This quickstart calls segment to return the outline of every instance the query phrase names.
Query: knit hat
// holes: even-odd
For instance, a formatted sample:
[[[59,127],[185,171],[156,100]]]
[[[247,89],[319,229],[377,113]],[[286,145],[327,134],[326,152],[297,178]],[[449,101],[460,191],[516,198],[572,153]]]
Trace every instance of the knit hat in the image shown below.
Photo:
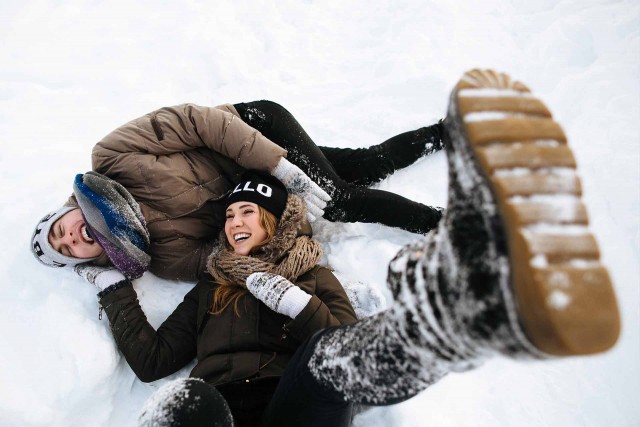
[[[73,206],[63,206],[57,210],[49,213],[39,221],[32,236],[32,243],[31,247],[34,255],[39,261],[48,266],[57,267],[73,266],[91,261],[96,258],[78,258],[66,256],[54,249],[49,242],[48,237],[51,228],[56,221],[64,216],[68,212],[78,208]]]
[[[288,193],[285,186],[276,178],[268,174],[254,170],[248,170],[242,174],[240,183],[234,189],[230,194],[225,201],[225,209],[233,203],[241,201],[246,201],[254,203],[262,207],[273,214],[278,218],[281,217],[287,203]]]

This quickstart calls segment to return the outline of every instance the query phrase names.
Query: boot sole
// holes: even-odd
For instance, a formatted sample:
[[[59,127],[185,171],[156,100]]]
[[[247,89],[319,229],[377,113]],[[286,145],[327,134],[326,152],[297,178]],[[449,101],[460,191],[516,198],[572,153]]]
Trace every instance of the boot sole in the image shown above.
[[[619,311],[608,271],[601,263],[597,241],[588,229],[587,209],[581,199],[581,183],[576,171],[576,162],[563,130],[543,103],[534,97],[524,84],[512,80],[508,75],[490,70],[473,70],[466,73],[454,89],[457,112],[466,141],[479,170],[491,190],[504,228],[510,267],[510,279],[522,328],[530,342],[543,352],[554,355],[576,355],[597,353],[608,349],[614,345],[620,333]]]

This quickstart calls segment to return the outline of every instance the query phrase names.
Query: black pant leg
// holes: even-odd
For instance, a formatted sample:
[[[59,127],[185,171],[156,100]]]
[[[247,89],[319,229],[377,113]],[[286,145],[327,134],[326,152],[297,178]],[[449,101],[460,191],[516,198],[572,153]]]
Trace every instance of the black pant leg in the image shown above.
[[[369,186],[380,181],[399,169],[409,166],[422,157],[433,153],[443,148],[443,136],[444,128],[441,122],[430,126],[399,134],[379,144],[364,148],[351,149],[347,148],[319,147],[325,156],[330,162],[340,177],[349,183],[362,186]]]
[[[265,410],[271,400],[280,378],[256,378],[248,380],[242,380],[222,385],[216,387],[226,401],[233,415],[234,423],[234,427],[258,427],[262,426],[260,421]]]
[[[288,365],[264,414],[263,421],[265,427],[295,427],[299,426],[312,427],[347,427],[351,425],[353,404],[343,400],[339,394],[323,387],[315,380],[308,368],[308,363],[316,343],[323,334],[331,329],[327,329],[316,334],[301,345]]]
[[[340,177],[331,163],[298,122],[284,107],[270,101],[257,101],[235,105],[242,120],[259,131],[272,141],[288,151],[288,160],[300,167],[312,180],[318,184],[333,198],[326,208],[324,217],[331,221],[378,223],[414,232],[423,233],[435,227],[441,217],[441,211],[410,200],[390,192],[360,187],[350,184]]]

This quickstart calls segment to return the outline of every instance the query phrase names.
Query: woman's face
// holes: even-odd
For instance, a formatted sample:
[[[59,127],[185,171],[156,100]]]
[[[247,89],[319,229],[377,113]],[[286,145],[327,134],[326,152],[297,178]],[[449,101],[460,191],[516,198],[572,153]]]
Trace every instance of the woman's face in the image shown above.
[[[80,209],[75,209],[68,212],[55,222],[50,230],[48,238],[49,242],[54,249],[66,256],[83,259],[96,257],[103,252],[103,248],[96,243],[88,234],[84,220]]]
[[[258,205],[254,203],[240,201],[232,204],[227,208],[226,213],[225,232],[227,240],[235,252],[241,255],[248,255],[253,248],[261,244],[267,237],[267,233],[261,225]]]

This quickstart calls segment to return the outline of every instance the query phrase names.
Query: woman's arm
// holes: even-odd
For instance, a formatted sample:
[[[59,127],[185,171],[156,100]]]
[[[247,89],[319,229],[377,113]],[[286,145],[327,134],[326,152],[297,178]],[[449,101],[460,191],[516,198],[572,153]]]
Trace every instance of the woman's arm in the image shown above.
[[[144,382],[150,382],[167,376],[182,368],[196,356],[197,340],[197,320],[198,300],[197,286],[189,292],[173,312],[156,331],[149,323],[137,300],[137,295],[129,281],[119,283],[119,288],[102,296],[100,302],[108,316],[112,333],[119,348],[131,368],[140,380]]]
[[[260,272],[253,273],[247,278],[246,285],[248,290],[259,300],[272,310],[293,319],[282,327],[287,334],[302,341],[321,329],[333,326],[337,326],[356,321],[356,315],[343,288],[331,271],[323,267],[316,267],[293,283],[282,276],[270,273]]]
[[[292,336],[301,341],[304,340],[316,332],[322,329],[333,326],[337,326],[354,322],[357,320],[354,310],[349,301],[348,297],[341,284],[329,269],[324,267],[316,268],[315,275],[315,289],[311,298],[305,308],[293,319],[284,326],[284,329]],[[307,290],[305,285],[303,289]]]

